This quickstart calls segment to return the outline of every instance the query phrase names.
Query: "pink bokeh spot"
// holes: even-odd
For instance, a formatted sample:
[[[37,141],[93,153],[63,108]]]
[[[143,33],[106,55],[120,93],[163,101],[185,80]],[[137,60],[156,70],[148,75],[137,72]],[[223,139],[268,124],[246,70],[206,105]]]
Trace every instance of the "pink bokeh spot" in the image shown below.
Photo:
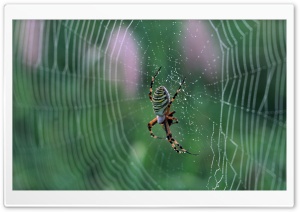
[[[20,23],[24,26],[20,27],[24,29],[22,33],[22,35],[18,35],[20,40],[21,45],[23,46],[22,50],[23,58],[24,63],[28,65],[29,66],[33,66],[37,65],[40,61],[41,55],[41,50],[42,48],[40,44],[42,38],[41,34],[43,34],[44,26],[44,21],[29,20],[27,21],[23,21]]]
[[[219,72],[221,65],[220,54],[221,56],[221,50],[218,42],[216,42],[216,35],[212,28],[207,26],[207,22],[196,20],[187,21],[184,27],[183,46],[185,54],[188,59],[187,63],[187,69],[195,71],[200,71],[204,73],[204,77],[208,79],[213,76],[209,73],[214,72]]]
[[[114,31],[112,38],[109,44],[109,54],[114,64],[112,65],[116,66],[117,73],[115,73],[113,68],[112,80],[117,80],[122,83],[122,86],[127,96],[132,96],[136,95],[139,78],[139,56],[138,49],[136,43],[133,38],[133,37],[126,28],[122,27]],[[117,76],[114,78],[115,74]]]

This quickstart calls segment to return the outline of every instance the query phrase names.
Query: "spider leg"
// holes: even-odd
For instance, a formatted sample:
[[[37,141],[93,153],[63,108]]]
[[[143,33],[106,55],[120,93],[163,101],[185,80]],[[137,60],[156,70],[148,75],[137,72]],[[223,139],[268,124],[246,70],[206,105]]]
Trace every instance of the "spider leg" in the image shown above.
[[[178,119],[175,117],[169,115],[167,116],[166,116],[169,126],[171,126],[173,124],[177,124],[178,123]]]
[[[159,72],[161,68],[161,66],[157,71],[156,73],[152,78],[150,86],[149,98],[152,103],[152,94],[153,90],[152,87],[155,79]]]
[[[169,127],[173,124],[177,124],[178,123],[178,119],[175,117],[172,116],[177,112],[175,111],[170,112],[168,115],[166,115],[167,122],[168,120]]]
[[[182,86],[182,85],[184,82],[186,78],[186,76],[182,81],[179,87],[173,97],[170,101],[168,105],[167,110],[169,112],[171,105],[180,91]],[[176,112],[174,111],[173,111],[174,113]]]
[[[172,136],[172,134],[170,130],[170,127],[167,121],[165,121],[164,124],[167,135],[168,142],[170,143],[172,147],[176,152],[180,154],[183,153],[187,153],[192,155],[196,155],[198,154],[193,154],[189,152],[180,145]]]
[[[173,111],[170,113],[169,114],[167,117],[170,121],[171,120],[173,121],[170,123],[174,124],[178,123],[178,119],[175,117],[173,117],[173,113],[174,115],[176,111]],[[170,124],[169,124],[170,126],[172,125]]]
[[[149,122],[148,125],[148,129],[150,133],[151,136],[156,139],[161,139],[165,140],[165,138],[162,138],[155,135],[154,134],[152,131],[152,127],[157,123],[157,118],[155,118]]]
[[[171,117],[172,117],[174,113],[175,115],[176,111],[172,111],[172,112],[167,115]]]

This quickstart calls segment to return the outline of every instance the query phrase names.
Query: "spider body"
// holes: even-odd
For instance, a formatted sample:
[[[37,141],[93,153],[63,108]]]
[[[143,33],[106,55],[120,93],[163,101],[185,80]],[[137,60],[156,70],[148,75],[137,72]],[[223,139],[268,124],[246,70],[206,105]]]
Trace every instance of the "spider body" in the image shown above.
[[[163,86],[159,86],[155,91],[152,98],[153,109],[155,114],[157,115],[158,123],[161,124],[162,124],[165,119],[165,115],[168,105],[170,102],[170,97],[169,93],[165,87]]]
[[[164,139],[153,134],[152,129],[153,126],[157,123],[161,124],[164,129],[166,133],[166,137],[174,150],[178,153],[186,153],[191,154],[191,153],[184,149],[172,136],[172,134],[170,129],[170,125],[178,123],[178,119],[174,117],[175,111],[171,112],[170,111],[171,106],[176,97],[180,91],[181,87],[185,80],[185,77],[182,81],[179,87],[176,92],[172,98],[170,98],[170,95],[167,89],[163,86],[159,86],[155,91],[152,98],[152,87],[154,83],[155,78],[158,74],[161,68],[162,67],[160,67],[152,78],[150,86],[149,98],[152,103],[153,109],[156,116],[156,118],[155,118],[148,123],[148,129],[150,133],[150,134],[153,138]]]

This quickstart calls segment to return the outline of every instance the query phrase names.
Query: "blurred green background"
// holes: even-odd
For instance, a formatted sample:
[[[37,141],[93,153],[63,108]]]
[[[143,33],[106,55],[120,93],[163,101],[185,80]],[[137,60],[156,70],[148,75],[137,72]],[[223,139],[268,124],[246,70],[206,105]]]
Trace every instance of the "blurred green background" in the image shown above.
[[[286,22],[278,20],[216,20],[212,21],[186,20],[23,20],[14,22],[13,27],[13,189],[18,190],[236,190],[286,190]],[[148,95],[151,78],[159,66],[163,66],[154,83],[154,89],[163,84],[172,96],[185,76],[187,80],[172,106],[180,123],[171,127],[173,137],[187,150],[198,155],[177,154],[166,140],[160,140],[151,138],[146,124],[155,117]],[[156,125],[153,129],[155,134],[165,137],[165,133],[161,126]]]

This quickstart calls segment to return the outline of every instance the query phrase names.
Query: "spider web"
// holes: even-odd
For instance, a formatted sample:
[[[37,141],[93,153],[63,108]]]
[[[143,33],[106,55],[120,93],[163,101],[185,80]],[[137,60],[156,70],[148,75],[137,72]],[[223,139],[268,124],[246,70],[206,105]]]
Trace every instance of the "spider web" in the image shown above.
[[[224,20],[220,21],[180,20],[41,20],[29,21],[14,21],[13,54],[13,189],[97,190],[286,190],[286,22],[279,20]],[[160,65],[162,68],[153,85],[154,89],[163,84],[173,97],[182,79],[186,76],[186,81],[171,107],[180,123],[171,126],[172,136],[188,151],[200,155],[177,154],[166,140],[152,139],[146,124],[155,117],[148,95],[151,78]],[[154,125],[153,133],[162,137],[166,136],[161,126]]]

